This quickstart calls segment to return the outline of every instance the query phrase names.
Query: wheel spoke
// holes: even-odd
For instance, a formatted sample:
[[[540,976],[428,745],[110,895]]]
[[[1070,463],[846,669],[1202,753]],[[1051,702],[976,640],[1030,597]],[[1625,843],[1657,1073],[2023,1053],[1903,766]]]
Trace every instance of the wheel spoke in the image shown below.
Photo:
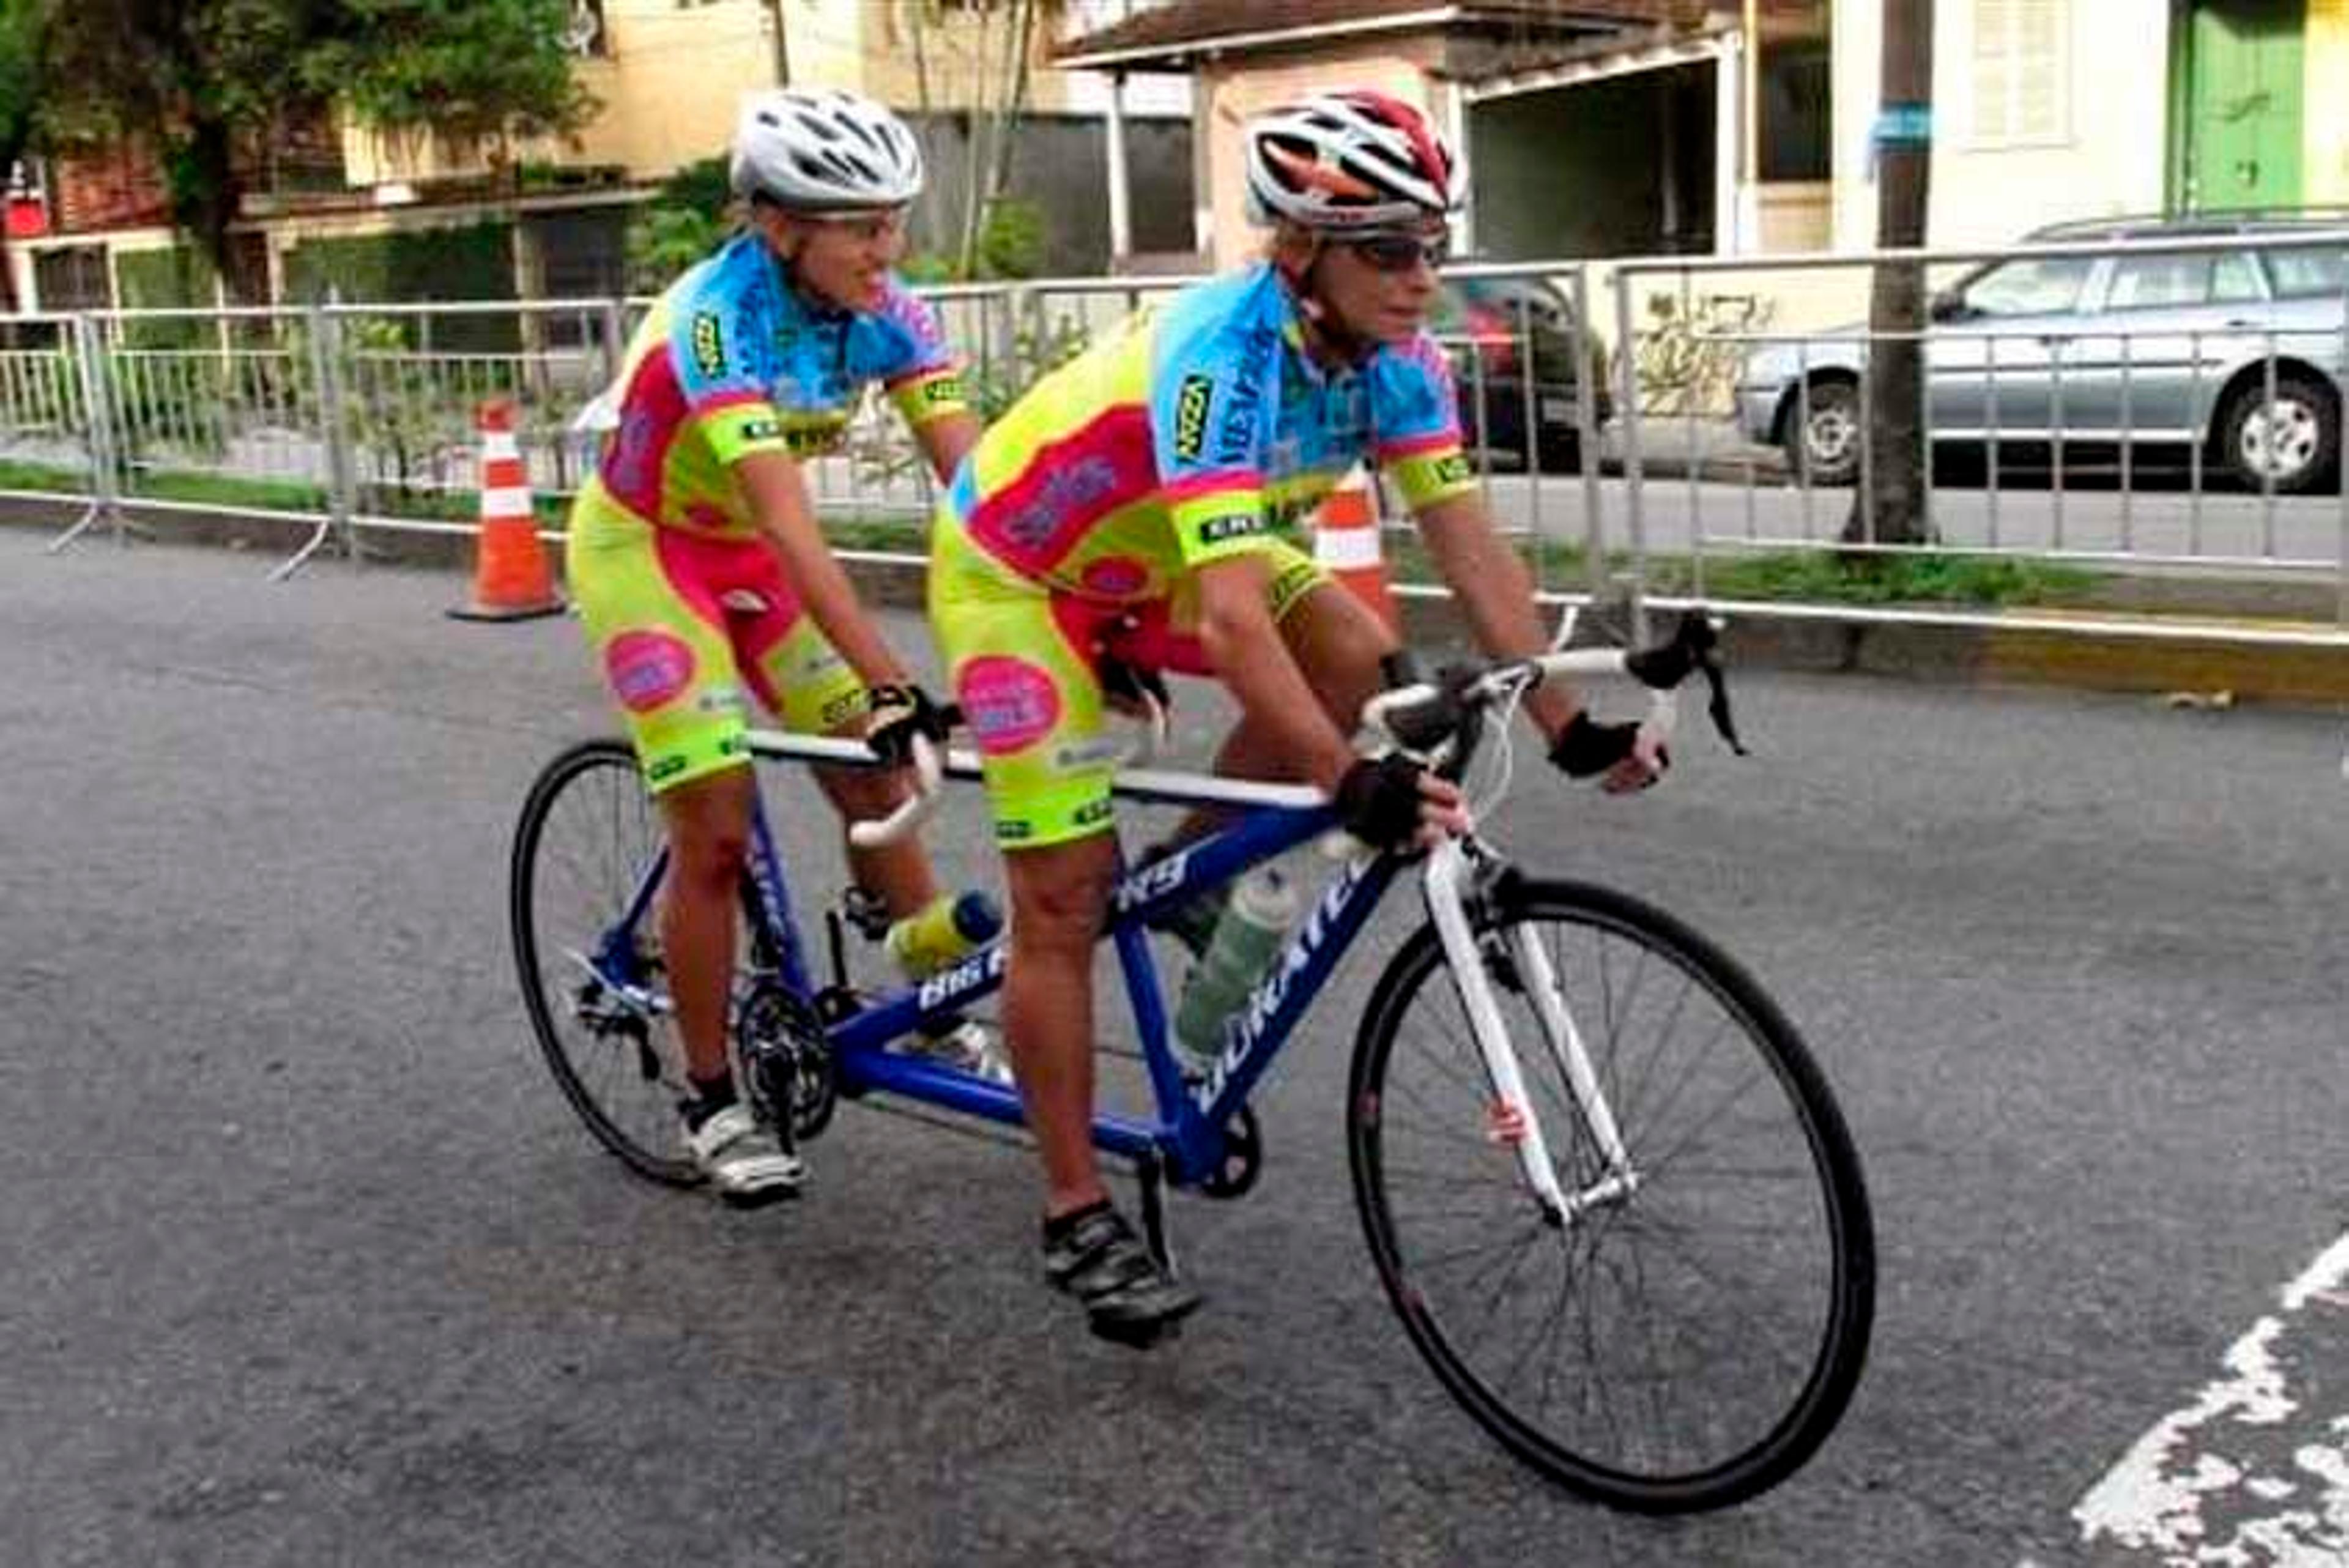
[[[1357,1065],[1357,1093],[1372,1095],[1381,1114],[1350,1123],[1374,1253],[1418,1345],[1466,1409],[1544,1473],[1602,1500],[1639,1508],[1705,1508],[1753,1494],[1799,1465],[1840,1415],[1864,1352],[1873,1269],[1864,1198],[1845,1134],[1800,1044],[1743,974],[1708,945],[1614,896],[1545,888],[1484,919],[1523,923],[1546,955],[1640,1179],[1557,1225],[1537,1210],[1510,1151],[1485,1137],[1481,1065],[1433,938],[1414,938],[1383,980]],[[1592,1192],[1603,1158],[1561,1059],[1542,1043],[1539,1002],[1522,985],[1502,988],[1503,1015],[1555,1164],[1570,1191]]]

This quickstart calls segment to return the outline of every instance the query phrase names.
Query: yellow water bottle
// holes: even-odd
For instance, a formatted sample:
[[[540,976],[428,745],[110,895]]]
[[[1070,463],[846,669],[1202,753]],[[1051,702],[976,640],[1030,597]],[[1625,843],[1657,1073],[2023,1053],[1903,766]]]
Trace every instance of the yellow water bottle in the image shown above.
[[[885,935],[884,945],[907,979],[917,981],[928,978],[977,950],[999,933],[1003,924],[999,907],[984,892],[971,889],[957,896],[941,894],[916,914],[893,922]]]

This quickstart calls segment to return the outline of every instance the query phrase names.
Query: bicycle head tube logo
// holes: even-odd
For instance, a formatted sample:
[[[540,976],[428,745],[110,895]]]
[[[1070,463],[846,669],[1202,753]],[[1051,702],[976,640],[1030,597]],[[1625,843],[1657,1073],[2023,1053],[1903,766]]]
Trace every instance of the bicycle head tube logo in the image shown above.
[[[1339,915],[1350,899],[1371,864],[1368,860],[1344,864],[1270,971],[1251,992],[1246,1009],[1226,1022],[1223,1050],[1194,1090],[1195,1103],[1204,1111],[1210,1110],[1242,1062],[1249,1058],[1288,998],[1299,978],[1308,970],[1328,940]]]

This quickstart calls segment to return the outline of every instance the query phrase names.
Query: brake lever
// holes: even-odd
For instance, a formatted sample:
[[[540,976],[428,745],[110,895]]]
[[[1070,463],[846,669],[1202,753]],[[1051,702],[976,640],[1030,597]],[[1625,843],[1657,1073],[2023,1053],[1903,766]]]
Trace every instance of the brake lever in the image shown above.
[[[1704,677],[1710,690],[1707,711],[1717,732],[1736,756],[1751,755],[1737,735],[1731,710],[1724,671],[1714,655],[1708,651],[1698,656],[1697,668]]]

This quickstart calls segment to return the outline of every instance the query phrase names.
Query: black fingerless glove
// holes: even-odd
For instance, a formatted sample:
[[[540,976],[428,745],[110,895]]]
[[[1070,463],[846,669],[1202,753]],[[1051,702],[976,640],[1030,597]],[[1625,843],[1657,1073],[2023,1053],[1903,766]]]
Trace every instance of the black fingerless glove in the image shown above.
[[[952,705],[936,704],[917,683],[875,685],[869,690],[866,742],[874,753],[891,766],[910,764],[916,735],[940,746],[947,740],[957,712]]]
[[[1405,848],[1414,840],[1421,826],[1423,801],[1419,784],[1423,766],[1399,753],[1390,753],[1382,757],[1357,759],[1343,776],[1333,796],[1341,825],[1350,835],[1376,850]]]
[[[1600,723],[1591,721],[1587,711],[1578,711],[1549,750],[1550,763],[1571,778],[1585,779],[1605,773],[1631,753],[1639,728],[1635,722]]]

